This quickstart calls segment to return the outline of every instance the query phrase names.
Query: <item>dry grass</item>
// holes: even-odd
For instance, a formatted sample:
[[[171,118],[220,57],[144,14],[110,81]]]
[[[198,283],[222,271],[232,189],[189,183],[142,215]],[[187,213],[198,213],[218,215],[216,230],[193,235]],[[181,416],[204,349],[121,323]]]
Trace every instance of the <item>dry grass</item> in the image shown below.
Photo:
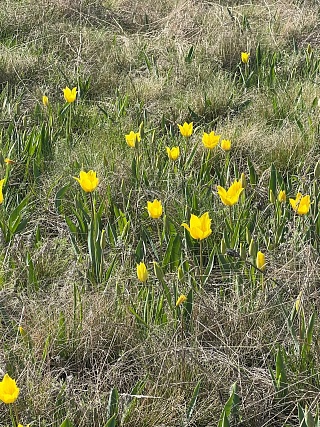
[[[296,402],[311,404],[313,411],[319,392],[319,324],[315,326],[311,357],[315,371],[298,372],[298,359],[282,308],[290,312],[301,289],[307,320],[313,311],[319,312],[319,257],[312,245],[300,239],[294,226],[287,230],[287,241],[268,255],[268,271],[263,285],[253,294],[249,273],[244,267],[228,273],[220,271],[217,259],[206,288],[194,296],[192,332],[181,331],[170,313],[166,324],[141,327],[130,310],[133,304],[143,312],[134,270],[137,241],[134,236],[128,245],[119,239],[115,247],[105,250],[108,263],[119,252],[116,267],[105,290],[91,287],[87,276],[88,258],[74,253],[63,215],[55,210],[55,195],[59,188],[72,181],[81,168],[95,169],[102,178],[98,193],[107,200],[107,195],[123,208],[131,198],[129,211],[132,230],[138,235],[144,226],[156,240],[158,231],[148,225],[147,219],[137,220],[146,199],[163,196],[169,217],[174,219],[177,229],[186,213],[182,175],[176,188],[169,188],[170,182],[161,182],[161,189],[157,189],[156,166],[149,178],[150,185],[131,189],[131,154],[125,157],[123,136],[147,118],[147,132],[155,131],[155,144],[162,148],[175,142],[177,123],[194,120],[196,130],[192,144],[200,138],[201,131],[215,130],[233,141],[231,159],[248,175],[247,158],[251,159],[259,175],[259,185],[251,192],[257,215],[267,218],[270,207],[267,192],[271,162],[279,171],[295,175],[297,187],[309,188],[313,169],[319,157],[317,145],[319,137],[318,120],[319,106],[313,103],[319,93],[317,72],[312,78],[303,74],[306,48],[310,42],[316,53],[318,46],[316,5],[311,2],[284,1],[247,3],[182,0],[140,1],[134,0],[88,1],[62,0],[5,2],[0,13],[0,88],[8,87],[0,119],[5,132],[10,123],[29,132],[36,120],[34,110],[45,91],[52,103],[62,103],[61,88],[91,81],[74,117],[76,139],[69,152],[60,134],[55,139],[54,158],[40,177],[27,187],[35,203],[27,230],[2,249],[0,277],[0,373],[10,372],[21,387],[19,410],[22,425],[59,426],[67,415],[77,427],[106,426],[109,392],[115,387],[119,393],[119,426],[217,426],[231,383],[238,382],[242,426],[297,426]],[[238,68],[240,51],[250,50],[252,65],[258,43],[267,53],[283,53],[276,69],[277,81],[273,87],[267,83],[242,87]],[[288,393],[285,403],[278,398],[270,373],[275,371],[275,356],[280,345],[288,352]],[[215,211],[213,238],[220,238],[224,215],[216,195],[200,199],[200,208]],[[191,418],[187,420],[186,412],[198,380],[201,384],[197,403]],[[70,183],[64,209],[71,216],[76,193]],[[129,413],[132,390],[140,380],[144,384]],[[10,426],[8,409],[1,406],[0,425]],[[36,272],[37,285],[30,283],[29,252]],[[17,183],[24,180],[23,171],[18,165],[12,175]],[[196,151],[194,170],[200,164],[203,150]],[[159,297],[162,289],[153,275],[153,285]],[[175,272],[167,278],[170,286],[177,281]],[[40,243],[34,241],[38,226],[41,231]],[[192,45],[194,49],[193,59],[185,60]],[[190,283],[181,283],[181,291],[188,292]],[[18,325],[23,326],[26,336],[18,333]],[[105,217],[114,219],[115,214],[108,210]],[[293,39],[300,50],[294,54]],[[260,231],[253,229],[254,239]]]

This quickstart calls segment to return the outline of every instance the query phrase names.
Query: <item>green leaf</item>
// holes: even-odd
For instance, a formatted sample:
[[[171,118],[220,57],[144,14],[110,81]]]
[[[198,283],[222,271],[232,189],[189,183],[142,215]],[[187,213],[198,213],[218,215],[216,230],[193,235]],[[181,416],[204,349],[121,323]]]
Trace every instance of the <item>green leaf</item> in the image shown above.
[[[182,244],[180,236],[177,234],[174,239],[172,249],[171,248],[170,262],[171,270],[173,270],[177,269],[180,263],[181,253],[181,246]]]
[[[258,178],[253,164],[250,160],[248,157],[247,162],[249,170],[250,178],[250,184],[252,185],[256,185],[258,181]]]
[[[201,383],[201,380],[199,380],[193,392],[193,394],[188,406],[186,414],[187,418],[188,422],[189,421],[195,408],[199,392]]]
[[[9,228],[11,231],[14,227],[16,229],[17,225],[18,227],[17,220],[19,223],[20,219],[20,216],[24,208],[25,208],[29,201],[29,195],[22,200],[22,201],[11,213],[8,220],[9,224]]]
[[[223,411],[218,424],[218,427],[222,427],[229,426],[229,422],[228,419],[230,415],[234,409],[235,406],[239,404],[239,397],[237,393],[237,383],[235,382],[231,387],[230,396],[224,407]]]
[[[116,427],[116,414],[114,414],[107,422],[104,427]]]
[[[269,195],[271,190],[273,194],[276,198],[277,184],[277,176],[276,169],[273,163],[272,163],[271,167],[269,183]]]
[[[311,316],[310,315],[307,331],[307,342],[310,347],[312,341],[312,337],[314,326],[316,315],[315,311],[314,310]]]
[[[113,388],[110,393],[109,398],[107,409],[107,418],[109,419],[108,423],[109,423],[111,418],[114,418],[113,422],[109,424],[106,424],[110,427],[115,427],[116,425],[116,417],[118,413],[119,394],[116,388]]]
[[[185,58],[185,62],[187,63],[191,63],[192,60],[194,56],[194,46],[192,45],[189,50],[187,56]]]
[[[154,263],[154,269],[156,276],[161,284],[163,288],[167,301],[171,310],[173,310],[171,294],[169,289],[164,279],[164,273],[159,264],[155,262]]]
[[[74,425],[67,417],[62,423],[60,426],[61,427],[74,427]]]

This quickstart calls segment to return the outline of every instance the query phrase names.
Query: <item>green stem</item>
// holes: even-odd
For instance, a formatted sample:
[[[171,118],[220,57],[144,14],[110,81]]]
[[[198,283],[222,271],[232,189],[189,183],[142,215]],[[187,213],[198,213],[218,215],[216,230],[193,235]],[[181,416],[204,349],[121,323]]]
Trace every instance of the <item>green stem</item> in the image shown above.
[[[70,148],[71,142],[71,131],[72,115],[72,104],[69,104],[69,109],[68,126],[68,136],[67,141]]]
[[[230,229],[232,229],[232,221],[233,223],[232,218],[232,208],[233,207],[229,206],[229,213],[230,225]]]
[[[9,408],[10,416],[12,423],[12,427],[17,427],[19,423],[19,418],[17,408],[15,404],[9,404]]]
[[[93,200],[92,192],[89,193],[90,197],[91,211],[92,219],[91,217],[92,221],[93,221],[95,217],[94,201]]]
[[[200,240],[200,250],[199,248],[200,252],[200,278],[201,288],[203,284],[203,265],[202,248],[202,240]]]
[[[162,258],[162,236],[160,228],[158,219],[156,219],[157,228],[159,241],[159,250],[160,258]]]

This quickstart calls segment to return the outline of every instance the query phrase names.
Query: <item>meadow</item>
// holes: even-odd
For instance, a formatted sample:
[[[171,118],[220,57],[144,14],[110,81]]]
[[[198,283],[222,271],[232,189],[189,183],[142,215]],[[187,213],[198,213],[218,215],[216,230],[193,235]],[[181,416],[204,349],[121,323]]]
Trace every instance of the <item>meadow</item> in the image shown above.
[[[194,0],[2,0],[0,14],[0,427],[270,427],[320,427],[319,409],[320,383],[319,296],[320,204],[320,85],[320,4],[311,0],[224,1]]]

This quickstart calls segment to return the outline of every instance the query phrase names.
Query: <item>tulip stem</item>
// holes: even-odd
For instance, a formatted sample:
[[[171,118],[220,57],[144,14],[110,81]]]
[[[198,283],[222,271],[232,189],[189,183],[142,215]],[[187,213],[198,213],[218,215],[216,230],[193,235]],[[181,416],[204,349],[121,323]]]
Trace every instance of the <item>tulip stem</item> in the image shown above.
[[[202,276],[203,270],[203,265],[202,248],[202,240],[200,240],[200,250],[199,248],[200,252],[200,283],[202,288],[203,282],[203,274]]]
[[[162,256],[162,236],[159,224],[159,222],[160,221],[156,220],[158,234],[159,240],[159,249],[160,259]]]
[[[10,416],[12,423],[12,427],[17,427],[19,423],[19,418],[17,408],[15,404],[10,404],[9,407]]]
[[[92,192],[89,193],[90,197],[91,210],[92,216],[92,221],[94,220],[95,214],[94,203],[93,199]]]
[[[233,207],[229,206],[229,213],[230,225],[230,229],[232,229],[232,208]]]
[[[67,143],[70,149],[71,143],[71,132],[72,114],[72,105],[70,102],[69,107],[69,113],[67,121],[66,134]]]

